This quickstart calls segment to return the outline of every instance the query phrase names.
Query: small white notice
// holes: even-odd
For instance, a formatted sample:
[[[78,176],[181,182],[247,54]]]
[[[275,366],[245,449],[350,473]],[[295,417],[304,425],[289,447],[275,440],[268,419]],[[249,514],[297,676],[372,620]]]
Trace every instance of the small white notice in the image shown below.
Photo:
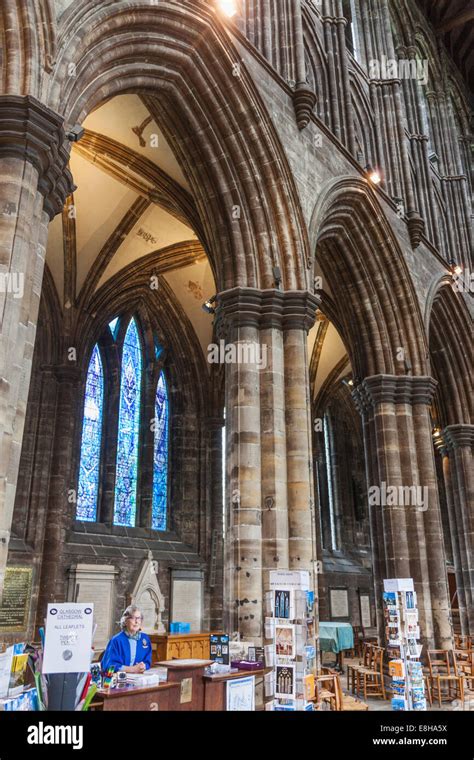
[[[10,646],[4,654],[0,654],[0,698],[6,698],[8,695],[11,673],[12,664],[14,653],[14,647]]]
[[[244,678],[240,678],[233,681],[229,680],[227,683],[227,711],[255,711],[255,677],[251,676]]]
[[[56,604],[48,604],[46,627],[43,667],[42,672],[46,674],[59,673],[77,673],[88,672],[90,667],[93,630],[94,605],[90,603],[72,603]]]

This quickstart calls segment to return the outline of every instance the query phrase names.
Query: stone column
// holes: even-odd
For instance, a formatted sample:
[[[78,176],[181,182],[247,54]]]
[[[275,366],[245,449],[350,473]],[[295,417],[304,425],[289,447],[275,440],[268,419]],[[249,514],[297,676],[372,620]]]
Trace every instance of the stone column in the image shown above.
[[[314,494],[314,481],[312,443],[312,422],[307,335],[314,322],[319,301],[315,296],[308,294],[288,294],[283,317],[285,373],[285,401],[287,452],[289,560],[289,569],[309,571],[311,587],[314,593],[315,607],[315,622],[314,645],[319,636],[316,512]]]
[[[283,336],[280,325],[262,329],[260,336],[265,365],[261,372],[261,447],[262,485],[261,489],[262,509],[263,581],[265,588],[269,581],[269,572],[277,568],[289,568],[289,555],[288,534],[286,445],[285,408],[285,370],[283,348]]]
[[[437,385],[430,377],[415,377],[381,375],[365,379],[354,393],[364,417],[364,434],[366,438],[366,452],[373,460],[367,471],[373,541],[376,537],[380,541],[379,554],[374,569],[376,576],[382,571],[385,577],[413,577],[417,594],[422,640],[430,648],[452,648],[452,638],[446,565],[443,541],[442,525],[432,442],[429,408]],[[376,593],[380,593],[382,578],[376,577]]]
[[[293,25],[293,37],[292,44],[294,60],[295,86],[293,93],[293,99],[297,123],[300,130],[304,129],[309,123],[316,101],[316,95],[312,90],[307,81],[307,76],[305,56],[304,38],[302,8],[301,0],[292,0],[291,6]]]
[[[372,552],[372,571],[374,588],[377,634],[381,643],[384,637],[384,620],[382,600],[383,588],[383,579],[389,576],[385,564],[382,516],[379,509],[369,507],[369,519],[370,537]],[[367,484],[378,483],[379,479],[374,435],[375,431],[370,403],[364,394],[355,393],[354,398],[362,417],[366,480]]]
[[[226,452],[225,602],[228,606],[225,617],[231,632],[238,632],[242,638],[260,643],[263,638],[261,475],[260,418],[260,373],[258,363],[260,352],[259,329],[260,305],[260,291],[240,288],[236,288],[219,295],[216,322],[216,333],[219,337],[220,362],[225,364]]]
[[[222,435],[225,422],[224,417],[211,417],[205,419],[205,426],[208,433],[208,456],[209,468],[208,491],[210,503],[208,533],[209,537],[208,546],[208,563],[210,598],[210,630],[224,630],[223,613],[223,576],[224,572],[223,551],[223,533],[224,529],[223,518],[223,467]]]
[[[312,438],[310,393],[309,388],[309,368],[307,346],[307,333],[314,322],[318,301],[316,297],[307,295],[305,299],[289,294],[283,318],[285,370],[285,396],[287,439],[287,458],[289,537],[290,552],[289,563],[290,569],[299,569],[312,570],[312,561],[316,561],[314,493],[314,485],[311,444]]]
[[[64,200],[72,190],[72,178],[67,168],[68,150],[64,145],[65,137],[60,117],[33,98],[9,95],[0,97],[0,308],[1,319],[0,340],[0,598],[2,593],[21,448],[44,263],[48,221],[61,210]]]
[[[411,172],[409,148],[405,131],[405,111],[403,101],[401,80],[397,78],[387,79],[383,77],[378,78],[372,77],[370,84],[371,101],[377,118],[376,137],[378,144],[379,157],[383,164],[386,174],[385,182],[387,191],[393,198],[402,198],[404,207],[403,214],[406,220],[410,239],[413,249],[419,245],[425,228],[425,222],[419,211]],[[380,60],[383,55],[392,60],[397,60],[393,37],[388,0],[380,0],[378,12],[374,12],[372,18],[374,46],[372,53],[374,58]],[[381,135],[385,135],[389,139],[382,140]]]
[[[443,430],[444,448],[441,453],[443,458],[443,472],[445,483],[447,502],[459,605],[461,628],[463,635],[474,635],[474,602],[473,598],[474,580],[473,549],[473,523],[474,483],[472,463],[472,451],[474,440],[474,425],[460,424],[449,426]]]
[[[264,615],[263,596],[270,569],[297,569],[313,571],[316,558],[314,521],[308,363],[306,352],[307,331],[314,321],[317,299],[308,293],[236,288],[218,295],[216,333],[226,337],[226,405],[227,449],[226,598],[232,600],[233,609],[229,611],[230,630],[244,637],[262,643]]]
[[[67,533],[75,518],[76,502],[70,496],[69,491],[75,488],[75,474],[73,470],[73,449],[76,438],[75,433],[76,425],[80,419],[77,414],[77,399],[80,386],[81,374],[78,368],[66,365],[54,368],[57,385],[56,420],[54,440],[52,448],[49,493],[44,495],[47,512],[44,534],[37,614],[37,624],[42,626],[47,604],[54,601],[62,602],[66,600],[67,579],[62,567],[62,553],[67,541]]]

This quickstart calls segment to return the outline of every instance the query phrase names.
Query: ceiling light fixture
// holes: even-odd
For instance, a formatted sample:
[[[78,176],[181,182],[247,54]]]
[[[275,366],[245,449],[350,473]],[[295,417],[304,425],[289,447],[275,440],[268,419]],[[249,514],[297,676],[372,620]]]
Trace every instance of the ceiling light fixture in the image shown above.
[[[463,271],[463,267],[459,264],[457,264],[453,258],[449,262],[450,267],[453,275],[461,275]]]
[[[365,171],[366,169],[366,173],[369,180],[372,184],[377,185],[381,183],[382,179],[380,172],[377,169],[373,169],[371,165],[367,165]]]
[[[231,18],[237,14],[237,5],[235,0],[218,0],[218,4],[221,11],[225,15],[229,18]]]
[[[213,305],[216,301],[216,296],[212,296],[214,297],[208,299],[202,306],[202,308],[206,313],[211,314],[215,314],[216,310],[213,306]]]

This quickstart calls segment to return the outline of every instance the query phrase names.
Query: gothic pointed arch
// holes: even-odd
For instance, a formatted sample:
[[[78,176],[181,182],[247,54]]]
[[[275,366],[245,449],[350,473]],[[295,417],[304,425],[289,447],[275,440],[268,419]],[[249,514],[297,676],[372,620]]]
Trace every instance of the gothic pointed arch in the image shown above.
[[[310,226],[311,239],[317,262],[329,284],[343,338],[348,349],[355,376],[359,378],[375,374],[403,375],[407,373],[425,375],[427,370],[425,341],[418,302],[404,257],[374,193],[365,181],[347,177],[342,177],[330,182],[323,192],[314,210]]]
[[[91,8],[90,2],[74,4],[63,15],[59,29],[57,63],[47,96],[50,107],[63,114],[68,124],[80,123],[91,110],[105,99],[121,93],[136,92],[152,100],[153,111],[192,189],[217,283],[222,290],[238,285],[256,287],[274,287],[274,266],[281,267],[285,288],[305,289],[308,285],[308,242],[296,188],[278,138],[255,87],[225,29],[212,8],[191,3],[161,2],[159,10],[138,0]]]
[[[463,283],[462,276],[450,281],[445,277],[440,283],[428,307],[428,332],[432,373],[438,381],[437,400],[441,419],[439,421],[442,427],[450,425],[472,424],[473,418],[472,373],[473,356],[472,345],[472,320],[465,302],[460,292],[456,292],[456,287],[460,288]]]

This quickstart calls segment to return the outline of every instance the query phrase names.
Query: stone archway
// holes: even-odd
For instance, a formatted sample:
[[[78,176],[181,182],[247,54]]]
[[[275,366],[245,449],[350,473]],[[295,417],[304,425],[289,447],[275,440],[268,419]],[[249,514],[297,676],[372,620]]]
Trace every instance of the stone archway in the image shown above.
[[[474,429],[472,411],[472,326],[470,314],[459,288],[463,284],[460,277],[446,281],[445,277],[438,285],[429,304],[427,329],[429,337],[430,357],[434,377],[438,380],[436,403],[438,418],[435,440],[441,480],[443,484],[447,516],[447,524],[455,573],[459,615],[459,624],[462,634],[468,635],[474,632],[474,614],[472,592],[474,581],[473,550],[473,519],[474,485],[472,474],[472,451],[474,443]]]
[[[330,290],[332,306],[354,370],[354,400],[362,416],[363,423],[367,486],[376,503],[369,502],[379,636],[383,638],[381,603],[384,577],[413,577],[418,595],[422,636],[428,646],[451,647],[452,637],[440,508],[431,433],[430,409],[437,383],[429,374],[427,351],[419,305],[404,257],[373,190],[366,181],[342,178],[332,182],[322,195],[314,212],[311,227],[311,239],[316,251],[316,261]],[[383,497],[383,489],[392,486],[397,496],[393,503]]]
[[[47,105],[62,115],[69,127],[82,121],[89,112],[102,101],[120,93],[139,92],[152,99],[157,118],[192,188],[204,229],[208,253],[214,261],[219,288],[223,290],[234,286],[273,287],[274,281],[273,266],[281,267],[284,287],[291,289],[307,287],[307,239],[294,183],[278,139],[254,86],[246,72],[220,20],[209,7],[185,3],[183,8],[171,2],[161,2],[159,13],[147,3],[136,0],[92,9],[88,3],[72,6],[64,15],[59,31],[55,68],[48,87]],[[146,39],[139,33],[146,28]]]

